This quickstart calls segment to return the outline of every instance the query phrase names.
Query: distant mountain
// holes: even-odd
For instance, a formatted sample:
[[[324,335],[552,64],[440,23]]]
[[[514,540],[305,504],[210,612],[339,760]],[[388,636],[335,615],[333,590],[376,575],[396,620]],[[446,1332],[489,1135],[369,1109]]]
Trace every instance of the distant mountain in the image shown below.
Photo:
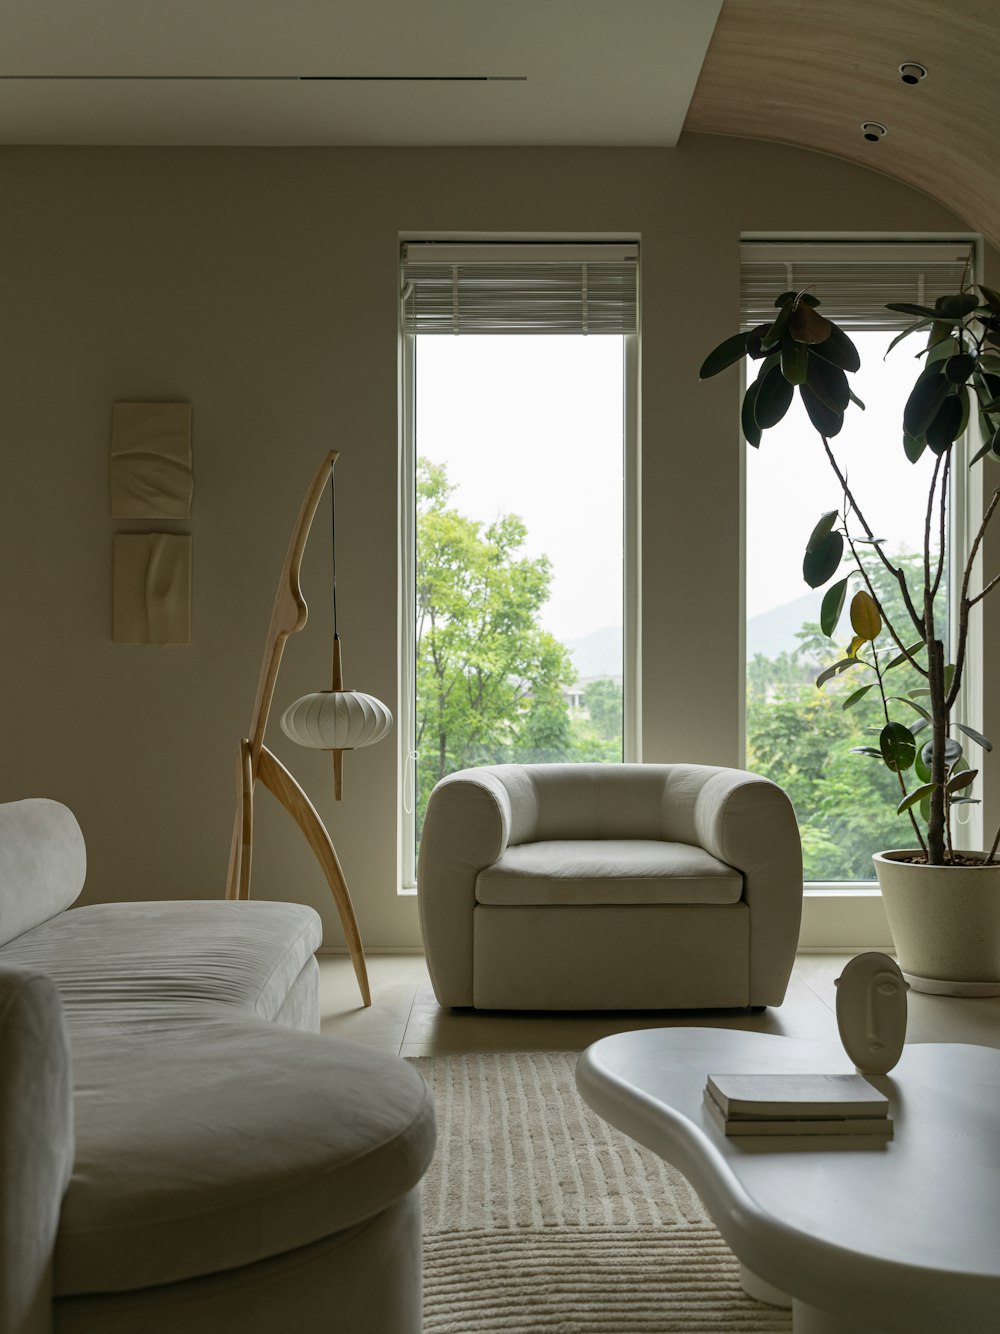
[[[792,652],[799,645],[795,635],[805,623],[818,623],[823,591],[807,593],[792,601],[750,618],[747,624],[747,660],[751,661],[757,653],[773,660],[783,651]],[[576,639],[562,641],[572,655],[578,678],[584,680],[603,676],[622,677],[622,627],[608,626]]]
[[[805,623],[819,623],[822,591],[807,593],[792,601],[750,618],[747,623],[747,637],[746,656],[749,663],[758,653],[773,660],[783,651],[791,652],[799,645],[795,635]]]
[[[620,678],[622,673],[623,633],[621,625],[602,628],[578,639],[564,641],[566,648],[570,651],[579,679],[586,680],[597,677],[608,676]]]

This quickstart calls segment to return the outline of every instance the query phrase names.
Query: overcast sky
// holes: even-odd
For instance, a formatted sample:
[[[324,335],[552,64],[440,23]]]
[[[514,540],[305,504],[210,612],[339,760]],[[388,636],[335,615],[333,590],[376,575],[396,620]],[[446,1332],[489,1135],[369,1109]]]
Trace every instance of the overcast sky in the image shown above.
[[[458,488],[452,501],[463,514],[488,523],[502,513],[518,513],[528,525],[527,555],[547,554],[555,564],[551,595],[542,622],[562,640],[577,639],[599,628],[622,624],[622,342],[614,336],[429,336],[418,339],[417,446],[420,453],[445,466]],[[800,574],[805,543],[821,512],[841,506],[840,489],[797,397],[783,424],[766,433],[760,450],[747,449],[747,616],[754,616],[808,592]],[[900,466],[902,406],[918,366],[913,358],[921,340],[905,341],[882,362],[889,335],[855,334],[864,364],[851,383],[866,405],[865,413],[852,406],[835,448],[877,535],[890,539],[890,550],[921,543],[928,473],[925,464]]]

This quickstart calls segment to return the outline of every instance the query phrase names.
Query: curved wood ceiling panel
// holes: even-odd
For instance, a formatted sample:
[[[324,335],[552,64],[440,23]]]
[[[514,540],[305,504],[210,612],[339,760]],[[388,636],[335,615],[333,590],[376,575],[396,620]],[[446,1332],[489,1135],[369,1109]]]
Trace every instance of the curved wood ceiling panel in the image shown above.
[[[997,0],[732,0],[725,1],[686,119],[685,130],[773,140],[833,154],[885,173],[922,190],[951,209],[995,246],[1000,244],[1000,11]],[[926,66],[929,76],[913,87],[901,82],[899,64],[914,61]],[[865,121],[882,122],[890,132],[876,143],[865,141],[860,125]]]

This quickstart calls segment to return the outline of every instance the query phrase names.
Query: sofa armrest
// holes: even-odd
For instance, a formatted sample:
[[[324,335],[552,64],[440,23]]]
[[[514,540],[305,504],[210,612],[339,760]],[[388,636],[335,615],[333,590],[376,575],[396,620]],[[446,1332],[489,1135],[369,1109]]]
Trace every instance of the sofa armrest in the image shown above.
[[[699,843],[715,857],[740,871],[744,882],[743,899],[750,908],[750,1005],[780,1004],[785,992],[798,938],[802,907],[803,879],[800,834],[791,801],[781,788],[762,776],[735,769],[708,770],[695,802],[694,817]]]
[[[0,1330],[28,1334],[51,1334],[53,1262],[62,1201],[72,1169],[74,1153],[70,1054],[59,994],[49,978],[30,969],[0,964]]]
[[[509,788],[488,768],[459,771],[439,781],[429,799],[421,835],[418,875],[418,901],[427,965],[438,1003],[449,1008],[473,1005],[473,917],[476,901],[476,882],[479,872],[496,861],[508,847],[513,818]]]

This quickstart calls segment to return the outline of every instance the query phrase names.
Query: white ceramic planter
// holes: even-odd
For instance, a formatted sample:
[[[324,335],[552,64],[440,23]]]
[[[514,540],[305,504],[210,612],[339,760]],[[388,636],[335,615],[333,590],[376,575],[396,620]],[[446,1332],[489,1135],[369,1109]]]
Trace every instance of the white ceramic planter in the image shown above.
[[[911,851],[890,851],[872,857],[901,971],[913,990],[948,995],[1000,995],[1000,863],[978,866],[937,867],[909,863],[901,859],[914,855]]]

